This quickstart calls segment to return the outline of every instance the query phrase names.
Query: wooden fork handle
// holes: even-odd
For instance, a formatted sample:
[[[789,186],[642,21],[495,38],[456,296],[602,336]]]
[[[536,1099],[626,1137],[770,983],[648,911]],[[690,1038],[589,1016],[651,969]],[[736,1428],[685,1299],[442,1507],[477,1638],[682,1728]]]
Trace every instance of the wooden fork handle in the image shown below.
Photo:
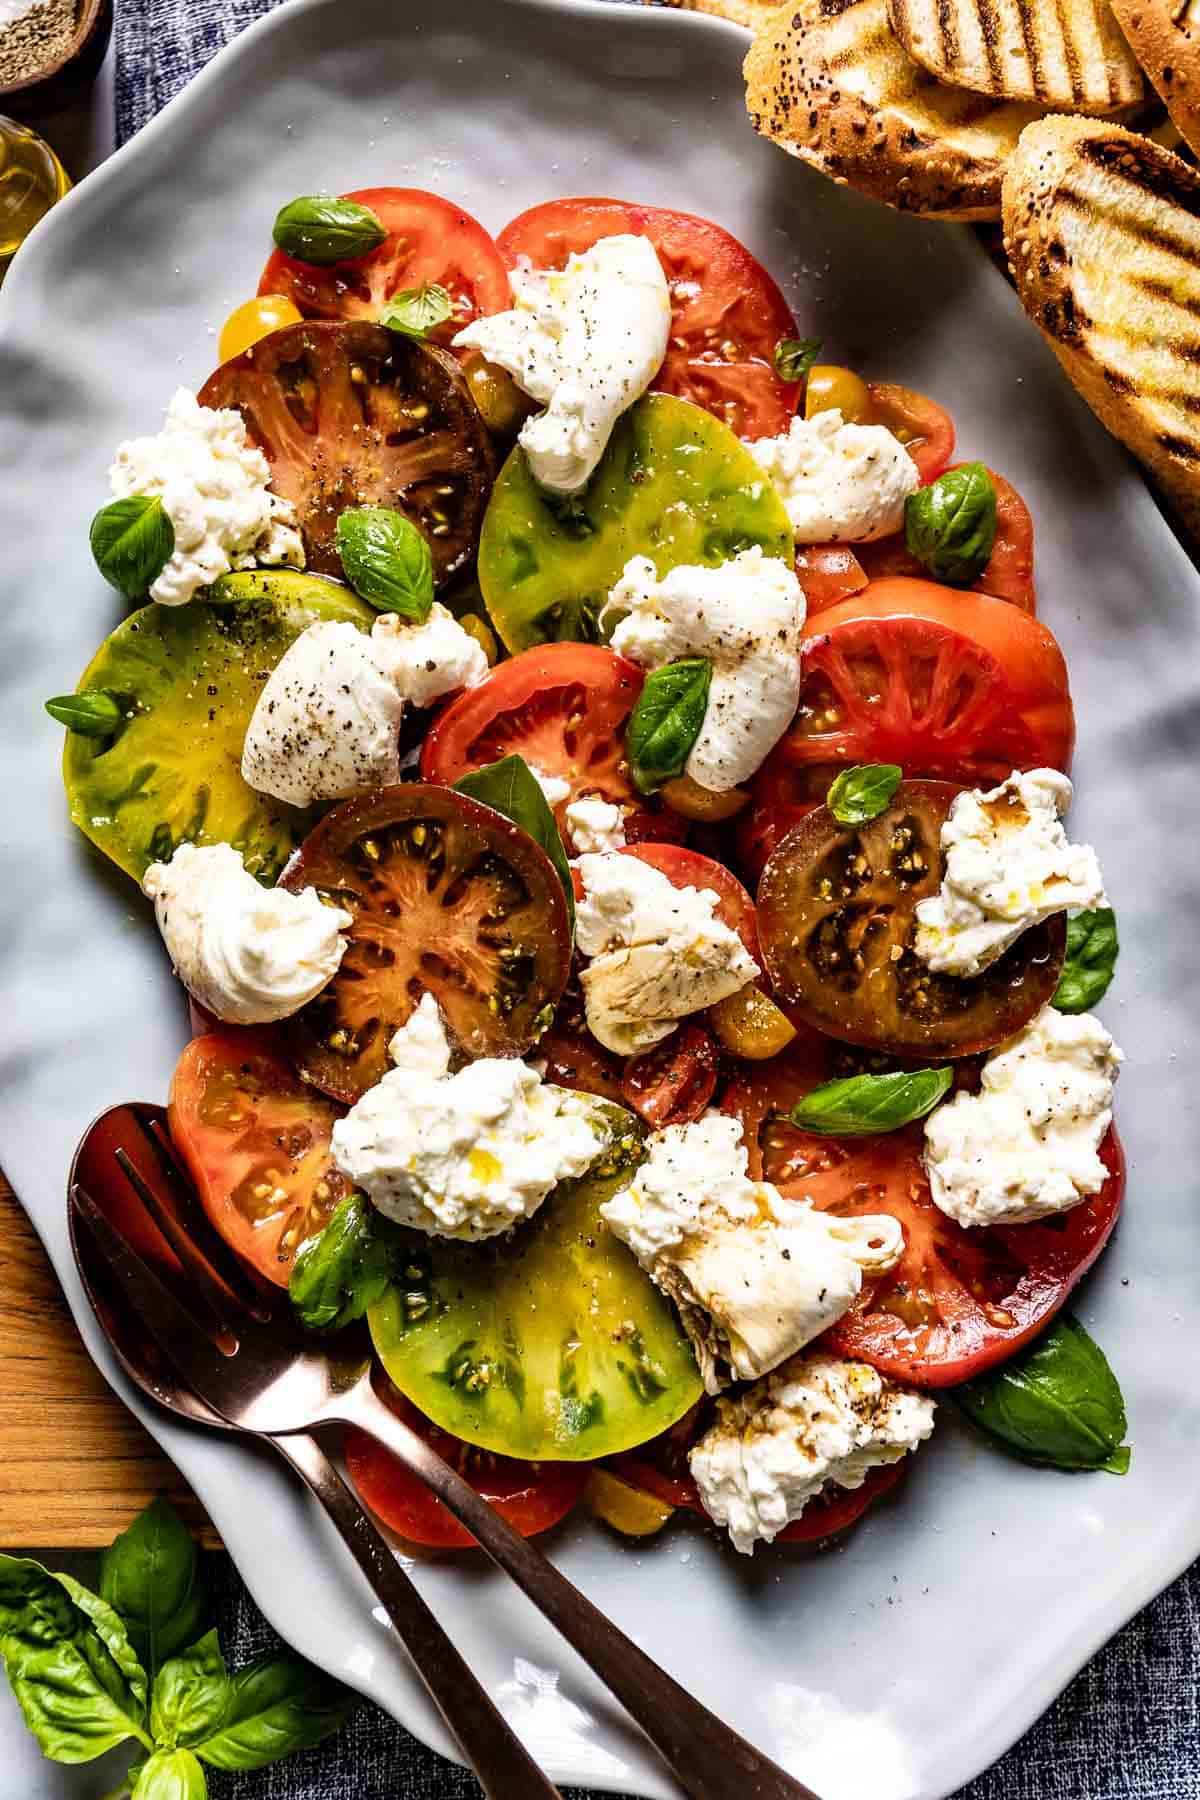
[[[381,1602],[439,1712],[475,1772],[488,1800],[561,1800],[560,1792],[536,1765],[445,1632],[374,1523],[314,1439],[304,1434],[269,1440],[300,1475],[329,1518]]]
[[[649,1737],[687,1793],[697,1800],[819,1800],[813,1791],[778,1767],[684,1690],[587,1599],[533,1544],[522,1538],[440,1456],[387,1407],[365,1379],[339,1397],[331,1417],[364,1430],[385,1446],[449,1508],[495,1563],[507,1573],[616,1696]]]

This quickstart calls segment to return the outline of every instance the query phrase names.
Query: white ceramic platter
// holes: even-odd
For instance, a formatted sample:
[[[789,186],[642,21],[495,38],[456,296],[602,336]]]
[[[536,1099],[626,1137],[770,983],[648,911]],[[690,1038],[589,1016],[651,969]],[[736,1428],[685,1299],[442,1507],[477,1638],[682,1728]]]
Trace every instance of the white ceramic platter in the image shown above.
[[[1132,1172],[1126,1222],[1080,1306],[1124,1381],[1135,1453],[1128,1479],[1031,1471],[978,1448],[945,1413],[900,1499],[872,1514],[843,1551],[812,1561],[781,1552],[741,1560],[695,1526],[630,1549],[580,1520],[554,1540],[555,1559],[676,1676],[830,1800],[931,1800],[954,1790],[1014,1741],[1102,1641],[1200,1551],[1193,1473],[1200,1412],[1195,1174],[1200,1146],[1195,763],[1200,752],[1200,611],[1197,579],[1125,458],[1076,399],[970,234],[900,218],[819,180],[752,136],[741,103],[742,34],[709,19],[582,0],[294,0],[239,38],[158,120],[52,213],[19,258],[0,300],[0,639],[3,877],[0,887],[0,1159],[46,1242],[91,1350],[128,1400],[86,1310],[67,1251],[63,1185],[76,1136],[99,1109],[121,1097],[161,1098],[186,1030],[183,1005],[142,900],[71,831],[57,778],[61,735],[41,711],[43,697],[71,687],[116,613],[88,555],[87,530],[117,441],[154,428],[176,383],[199,386],[215,359],[217,326],[255,288],[277,206],[299,193],[386,183],[427,186],[461,202],[494,230],[528,204],[563,192],[607,193],[711,214],[744,238],[787,288],[802,324],[838,359],[933,392],[957,415],[962,449],[1004,470],[1033,504],[1044,615],[1065,644],[1080,716],[1076,831],[1100,845],[1126,946],[1107,1015],[1129,1055],[1119,1106]],[[358,1578],[304,1498],[273,1461],[159,1418],[129,1400],[208,1505],[259,1604],[296,1648],[369,1694],[438,1749],[448,1742]],[[558,1780],[666,1797],[672,1786],[600,1688],[502,1579],[467,1561],[422,1565],[416,1577],[536,1755]]]

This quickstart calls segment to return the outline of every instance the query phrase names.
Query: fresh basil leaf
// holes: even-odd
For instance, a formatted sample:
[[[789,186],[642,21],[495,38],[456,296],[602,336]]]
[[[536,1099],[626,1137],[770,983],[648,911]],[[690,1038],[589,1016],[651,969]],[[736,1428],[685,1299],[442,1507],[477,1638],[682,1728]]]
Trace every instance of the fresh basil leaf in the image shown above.
[[[261,1768],[282,1757],[320,1742],[343,1724],[356,1703],[355,1695],[302,1660],[287,1655],[260,1661],[233,1675],[231,1707],[221,1730],[196,1747],[196,1753],[210,1765],[223,1770],[251,1770]]]
[[[574,888],[571,871],[554,814],[540,785],[521,756],[514,754],[467,774],[454,784],[457,790],[501,813],[526,832],[546,853],[559,876],[564,891],[572,937],[574,933],[575,911]]]
[[[366,255],[385,241],[387,232],[376,214],[368,208],[351,200],[328,196],[302,196],[283,207],[277,215],[273,229],[274,243],[288,255],[309,265],[324,266]]]
[[[394,612],[415,623],[422,623],[429,617],[434,597],[433,565],[429,545],[418,527],[398,511],[377,506],[344,510],[336,522],[336,544],[348,582],[358,595],[377,609]]]
[[[827,805],[839,822],[851,826],[865,824],[885,811],[890,804],[903,778],[903,771],[898,765],[860,765],[843,770],[831,784],[827,794]]]
[[[436,283],[426,282],[417,287],[399,291],[390,298],[379,318],[379,323],[392,330],[412,337],[424,339],[430,331],[450,318],[452,314],[452,299],[446,288]]]
[[[795,1126],[808,1132],[842,1136],[868,1136],[893,1131],[925,1116],[940,1102],[953,1083],[953,1068],[945,1066],[932,1069],[861,1075],[830,1081],[814,1089],[793,1106],[790,1117]]]
[[[104,578],[128,599],[135,601],[143,599],[175,552],[175,534],[173,524],[159,497],[133,496],[111,502],[95,515],[90,528],[90,546],[97,566]]]
[[[233,1690],[215,1630],[211,1630],[186,1650],[165,1662],[160,1670],[151,1697],[150,1730],[158,1745],[190,1747],[216,1734],[224,1723],[232,1702]]]
[[[997,493],[986,466],[973,461],[945,472],[931,483],[910,494],[905,502],[905,536],[907,547],[938,581],[966,588],[981,575],[991,557],[997,529]]]
[[[683,772],[685,765],[704,724],[712,675],[712,664],[704,659],[692,658],[665,665],[649,674],[626,727],[626,749],[632,778],[639,791],[648,794]]]
[[[50,1572],[31,1559],[0,1555],[0,1656],[26,1723],[48,1759],[73,1764],[89,1762],[131,1737],[152,1749],[144,1728],[147,1692],[146,1676],[119,1617],[104,1600],[67,1575]]]
[[[1105,907],[1083,912],[1068,920],[1066,958],[1062,974],[1051,1003],[1060,1012],[1075,1013],[1087,1011],[1100,1001],[1112,981],[1119,952],[1118,930],[1113,908]]]
[[[781,379],[788,382],[799,382],[807,377],[822,348],[822,340],[818,338],[782,339],[777,342],[773,356],[774,366]]]
[[[1121,1388],[1103,1352],[1077,1320],[1062,1314],[1031,1347],[997,1370],[954,1389],[954,1397],[970,1419],[1006,1449],[1027,1460],[1069,1470],[1102,1470],[1123,1475],[1129,1467],[1131,1450],[1122,1442],[1128,1425]]]
[[[132,1789],[131,1800],[207,1800],[208,1788],[205,1772],[190,1749],[173,1748],[158,1751],[140,1767]]]
[[[289,1296],[299,1323],[308,1330],[336,1331],[358,1319],[380,1298],[392,1279],[397,1253],[397,1243],[387,1224],[357,1191],[341,1202],[322,1231],[306,1241],[296,1255],[289,1282]]]
[[[206,1608],[199,1581],[199,1560],[195,1543],[173,1508],[163,1499],[155,1499],[103,1554],[99,1589],[103,1598],[123,1618],[130,1638],[153,1682],[162,1663],[198,1635]]]
[[[46,712],[56,721],[78,735],[93,738],[113,737],[124,723],[125,714],[122,705],[114,695],[104,690],[97,690],[51,698],[44,703]]]

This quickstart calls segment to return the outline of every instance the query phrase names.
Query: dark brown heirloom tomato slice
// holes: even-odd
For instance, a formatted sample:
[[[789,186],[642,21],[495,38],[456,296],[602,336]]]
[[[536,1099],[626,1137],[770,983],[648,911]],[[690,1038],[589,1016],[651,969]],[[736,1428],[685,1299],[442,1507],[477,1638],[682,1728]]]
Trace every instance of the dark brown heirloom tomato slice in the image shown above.
[[[839,1139],[800,1132],[787,1117],[796,1100],[839,1068],[830,1060],[838,1048],[811,1040],[729,1085],[721,1109],[741,1118],[752,1178],[770,1181],[786,1194],[840,1216],[885,1212],[901,1221],[906,1239],[902,1259],[892,1271],[867,1279],[852,1309],[818,1342],[834,1354],[864,1360],[891,1378],[931,1389],[954,1385],[1006,1360],[1046,1326],[1099,1255],[1115,1226],[1125,1190],[1124,1162],[1118,1137],[1110,1130],[1100,1150],[1109,1175],[1101,1192],[1056,1218],[1030,1224],[965,1230],[936,1208],[922,1161],[923,1126],[875,1137]]]
[[[206,407],[232,407],[243,415],[249,436],[270,461],[273,488],[295,505],[310,569],[341,575],[335,540],[337,517],[346,508],[364,505],[393,507],[412,519],[429,541],[439,583],[473,559],[495,468],[490,440],[454,358],[439,349],[364,321],[299,323],[276,332],[215,371],[198,396]]]
[[[444,787],[410,783],[351,800],[333,809],[307,838],[279,884],[295,892],[310,886],[353,915],[342,965],[330,985],[289,1023],[290,1040],[304,1079],[340,1099],[353,1102],[389,1069],[388,1043],[428,990],[438,999],[452,1041],[470,1057],[520,1055],[529,1048],[563,992],[570,966],[570,935],[563,889],[551,862],[531,837],[492,809]]]
[[[903,782],[888,810],[857,829],[841,825],[825,805],[813,811],[783,839],[768,861],[759,887],[757,913],[763,960],[775,990],[811,1025],[837,1039],[899,1054],[928,1058],[961,1057],[993,1047],[1023,1027],[1053,996],[1065,955],[1066,927],[1062,916],[1025,931],[998,961],[974,979],[934,974],[913,952],[916,904],[939,890],[942,870],[940,832],[958,788],[948,782]]]
[[[350,1186],[332,1164],[329,1148],[332,1126],[342,1109],[303,1085],[273,1030],[219,1026],[192,1039],[178,1062],[171,1083],[168,1118],[172,1138],[192,1177],[210,1221],[227,1243],[271,1282],[286,1287],[295,1255],[304,1240],[322,1229]]]

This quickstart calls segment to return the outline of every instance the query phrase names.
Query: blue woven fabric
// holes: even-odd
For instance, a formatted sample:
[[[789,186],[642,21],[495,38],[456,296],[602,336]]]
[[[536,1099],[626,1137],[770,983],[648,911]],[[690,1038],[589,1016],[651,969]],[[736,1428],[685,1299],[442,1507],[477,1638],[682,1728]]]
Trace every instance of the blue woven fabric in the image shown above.
[[[1200,1563],[1126,1628],[1077,1678],[1035,1728],[1005,1757],[958,1795],[954,1800],[1200,1800]],[[428,1751],[393,1721],[365,1703],[345,1732],[325,1746],[252,1776],[211,1776],[212,1800],[415,1800],[466,1800],[480,1791],[473,1779]],[[132,137],[230,38],[279,0],[116,0],[117,141]],[[273,1636],[229,1563],[221,1559],[222,1638],[235,1664],[268,1647]],[[1037,1630],[1037,1620],[1014,1621],[1014,1630]]]

